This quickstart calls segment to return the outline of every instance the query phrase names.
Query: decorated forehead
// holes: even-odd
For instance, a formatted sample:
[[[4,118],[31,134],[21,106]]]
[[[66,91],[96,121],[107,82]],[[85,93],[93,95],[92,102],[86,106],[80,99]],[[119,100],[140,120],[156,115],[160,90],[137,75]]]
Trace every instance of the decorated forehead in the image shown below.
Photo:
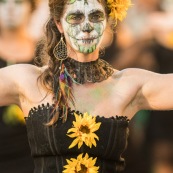
[[[68,4],[72,4],[76,2],[82,2],[84,5],[88,5],[90,0],[68,0],[67,3]],[[101,2],[98,0],[92,0],[92,3],[94,3],[94,1]]]
[[[110,18],[115,21],[116,24],[118,20],[121,21],[126,17],[127,11],[131,5],[132,5],[131,0],[105,0],[105,2],[107,6],[107,8],[109,12],[109,14],[108,14]],[[97,7],[103,8],[101,4],[100,0],[68,0],[67,3],[69,5],[71,5],[75,3],[75,6],[82,3],[83,4],[86,5],[93,4],[91,5],[95,7],[99,8]],[[77,2],[81,2],[81,3],[77,3]],[[88,8],[90,8],[89,5]],[[80,8],[79,6],[78,8]]]
[[[67,5],[68,9],[67,7],[66,11],[76,11],[74,10],[82,11],[86,13],[88,13],[89,11],[93,11],[92,10],[97,8],[98,9],[102,11],[103,13],[104,11],[104,9],[102,5],[99,1],[100,0],[69,0],[67,1]]]

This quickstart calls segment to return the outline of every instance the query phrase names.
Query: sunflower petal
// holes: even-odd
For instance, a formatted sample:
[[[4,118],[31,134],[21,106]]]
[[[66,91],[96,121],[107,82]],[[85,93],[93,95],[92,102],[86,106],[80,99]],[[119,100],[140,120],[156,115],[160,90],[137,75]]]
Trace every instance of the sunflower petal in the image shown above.
[[[74,146],[78,144],[79,140],[79,138],[76,138],[76,140],[75,138],[69,147],[69,149],[74,147]]]

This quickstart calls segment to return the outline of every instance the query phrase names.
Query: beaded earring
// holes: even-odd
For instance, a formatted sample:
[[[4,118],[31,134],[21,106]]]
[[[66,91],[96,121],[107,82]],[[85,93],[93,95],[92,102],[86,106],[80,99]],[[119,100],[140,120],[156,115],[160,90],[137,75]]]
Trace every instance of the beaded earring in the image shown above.
[[[61,36],[60,40],[56,46],[55,46],[53,50],[53,55],[54,53],[55,58],[61,61],[62,61],[68,58],[67,51],[67,47],[65,42],[64,41],[64,36],[62,33]]]

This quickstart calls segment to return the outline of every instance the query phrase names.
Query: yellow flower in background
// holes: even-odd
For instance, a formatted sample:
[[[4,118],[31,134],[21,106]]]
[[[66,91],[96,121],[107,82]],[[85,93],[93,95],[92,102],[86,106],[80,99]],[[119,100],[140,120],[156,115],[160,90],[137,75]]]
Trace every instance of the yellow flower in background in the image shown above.
[[[132,5],[131,0],[107,0],[107,5],[108,7],[111,11],[109,15],[111,18],[117,21],[117,20],[121,21],[126,17],[127,13],[127,11],[131,5]]]
[[[7,107],[3,114],[3,117],[2,118],[5,124],[12,125],[21,124],[25,124],[24,115],[20,108],[16,105],[11,105]]]
[[[169,46],[172,47],[173,47],[173,32],[169,32],[171,33],[168,33],[168,37],[167,40]]]
[[[101,124],[100,122],[98,123],[96,123],[96,118],[92,116],[87,113],[84,113],[84,115],[79,115],[75,113],[74,113],[76,121],[73,121],[73,127],[71,128],[67,131],[67,135],[72,138],[75,138],[69,147],[69,148],[73,148],[76,145],[78,145],[78,150],[83,144],[84,143],[91,148],[93,144],[96,148],[96,141],[95,139],[99,140],[98,136],[94,133],[94,132],[98,130]]]
[[[71,158],[69,161],[68,159],[66,160],[68,164],[64,166],[65,170],[64,169],[63,173],[98,173],[98,169],[100,168],[95,166],[95,165],[97,158],[93,159],[92,157],[90,158],[89,159],[89,155],[86,153],[84,157],[83,156],[82,158],[83,154],[81,154],[76,158],[78,159]]]

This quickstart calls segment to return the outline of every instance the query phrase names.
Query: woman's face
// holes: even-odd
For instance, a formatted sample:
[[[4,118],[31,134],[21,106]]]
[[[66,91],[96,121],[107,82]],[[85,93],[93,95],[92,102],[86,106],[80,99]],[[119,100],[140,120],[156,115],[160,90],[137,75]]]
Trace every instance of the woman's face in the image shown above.
[[[0,0],[0,26],[4,28],[10,29],[16,28],[28,22],[28,19],[31,13],[31,5],[29,1],[27,0]]]
[[[69,44],[73,49],[78,51],[79,52],[87,54],[87,53],[91,53],[96,50],[96,49],[100,44],[102,38],[106,27],[106,21],[105,12],[103,6],[96,0],[69,0],[69,2],[66,6],[63,15],[61,19],[61,23],[59,28],[60,32],[63,32],[65,36],[67,44]]]

